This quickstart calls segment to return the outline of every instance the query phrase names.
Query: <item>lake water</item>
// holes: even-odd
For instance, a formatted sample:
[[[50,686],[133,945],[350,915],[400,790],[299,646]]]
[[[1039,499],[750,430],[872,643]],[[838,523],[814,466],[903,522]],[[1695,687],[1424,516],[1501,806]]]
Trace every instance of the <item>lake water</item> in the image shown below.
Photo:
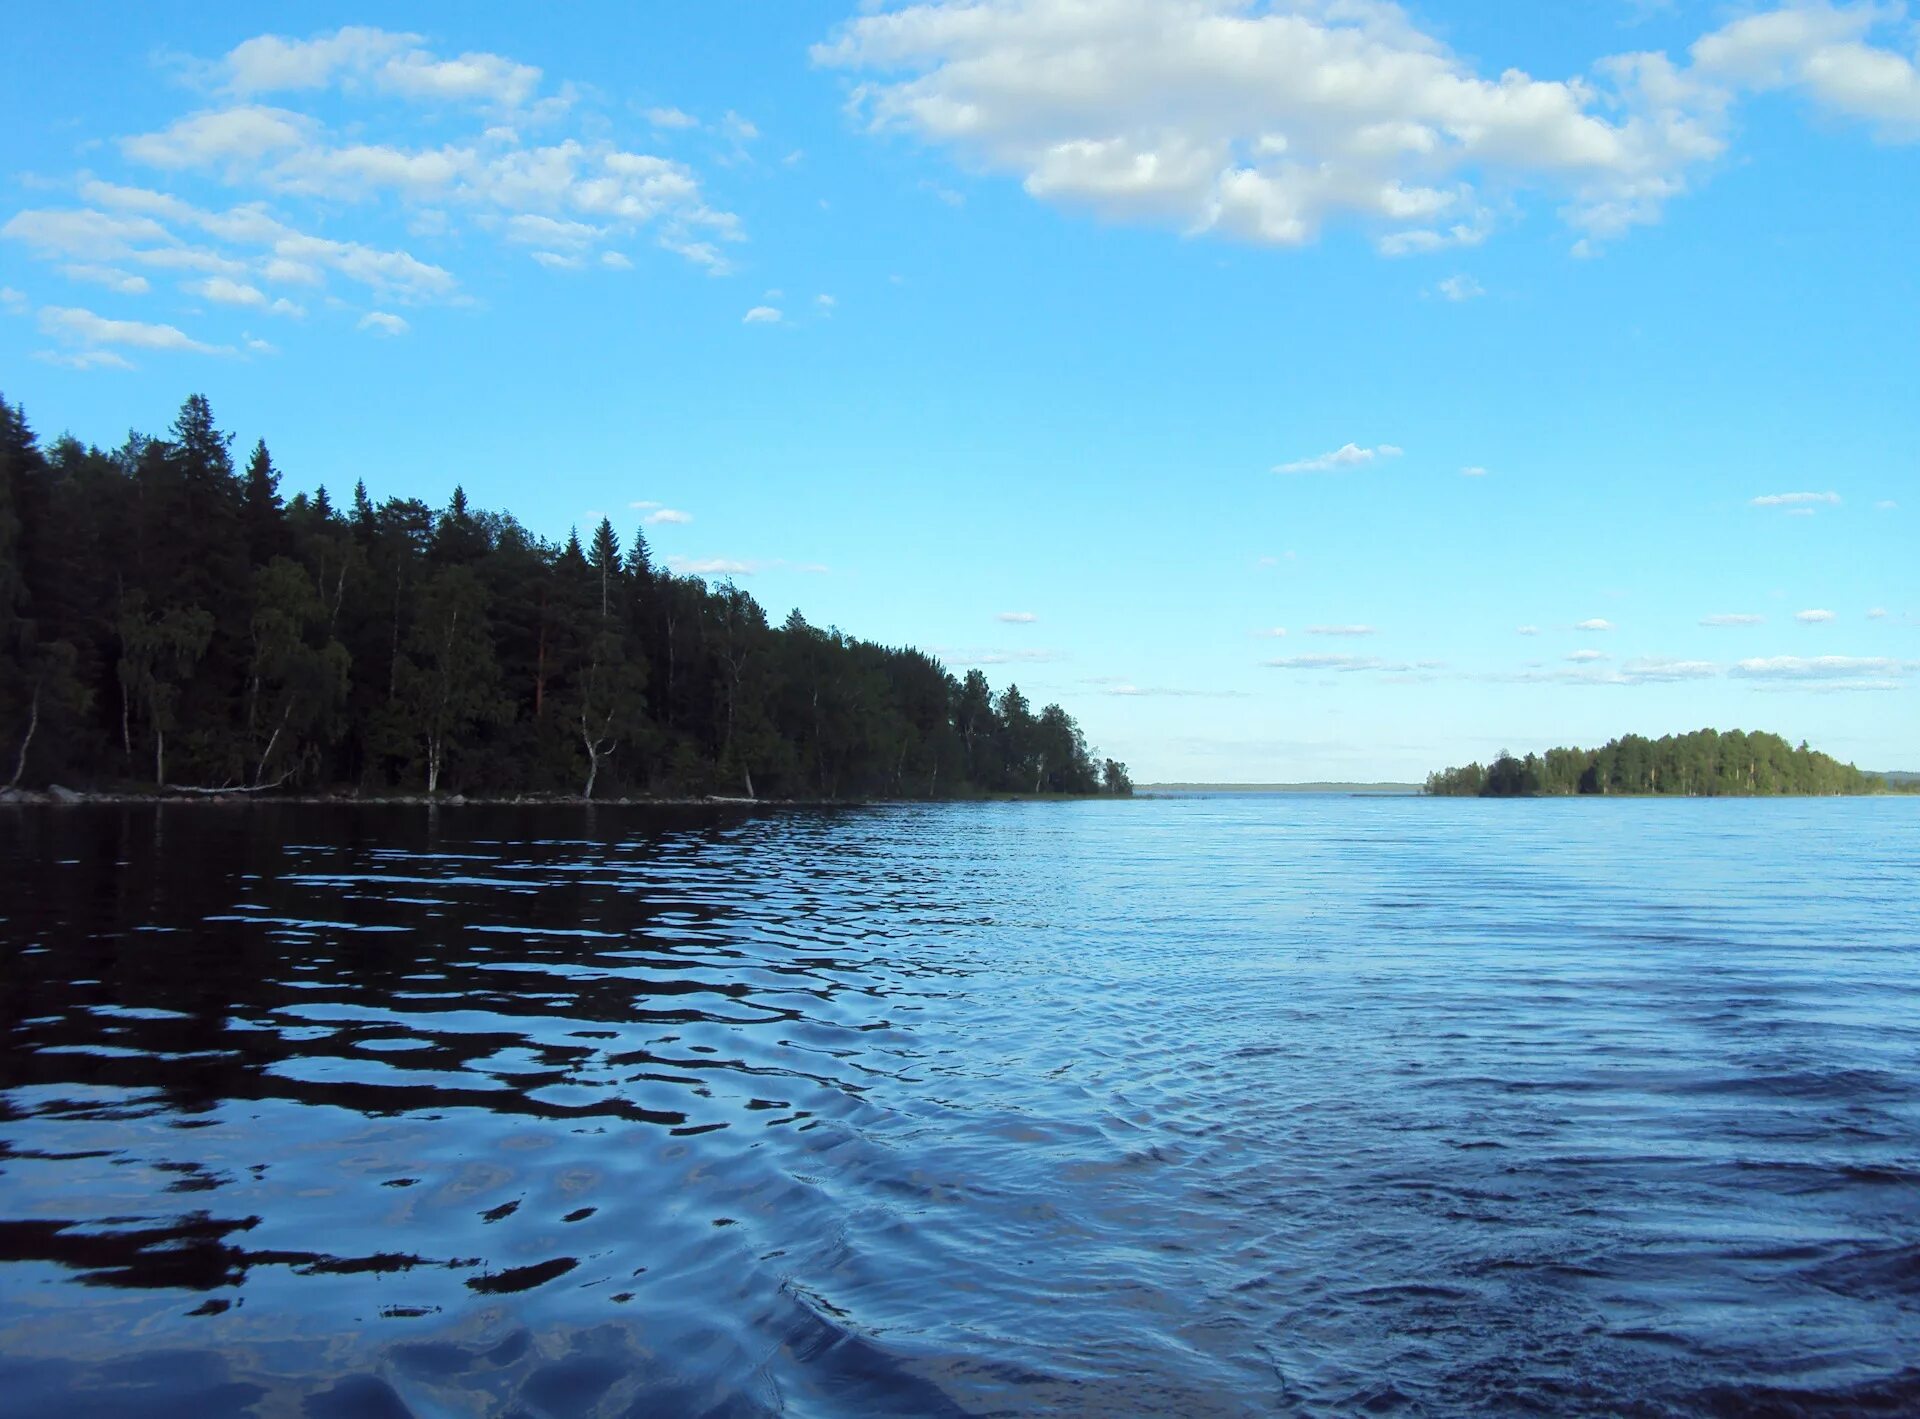
[[[1835,1413],[1920,1411],[1920,801],[1507,801],[1225,796],[1093,802],[812,810],[105,808],[0,812],[0,1410],[10,1415],[395,1415]]]

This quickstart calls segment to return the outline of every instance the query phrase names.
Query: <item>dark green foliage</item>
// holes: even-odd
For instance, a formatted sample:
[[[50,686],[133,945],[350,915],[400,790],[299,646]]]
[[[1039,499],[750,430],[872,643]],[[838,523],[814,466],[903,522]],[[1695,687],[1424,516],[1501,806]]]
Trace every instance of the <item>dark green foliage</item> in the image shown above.
[[[1430,774],[1424,789],[1428,795],[1500,797],[1590,794],[1709,796],[1830,795],[1886,791],[1885,782],[1801,744],[1797,749],[1775,734],[1706,730],[1653,740],[1632,734],[1612,741],[1596,751],[1562,747],[1520,759],[1503,750],[1489,767],[1475,763]]]
[[[442,511],[412,498],[375,503],[362,483],[339,511],[322,488],[281,499],[279,472],[262,440],[239,472],[205,398],[193,396],[164,440],[133,435],[111,453],[61,438],[43,452],[21,412],[0,402],[0,783],[117,783],[603,795],[708,793],[795,798],[938,797],[1003,793],[1130,793],[1125,766],[1096,758],[1061,707],[1033,708],[1015,687],[996,698],[978,670],[959,681],[924,652],[872,644],[808,624],[797,611],[776,627],[747,592],[657,567],[638,530],[625,548],[609,522],[552,546],[504,514],[475,509],[458,486]]]

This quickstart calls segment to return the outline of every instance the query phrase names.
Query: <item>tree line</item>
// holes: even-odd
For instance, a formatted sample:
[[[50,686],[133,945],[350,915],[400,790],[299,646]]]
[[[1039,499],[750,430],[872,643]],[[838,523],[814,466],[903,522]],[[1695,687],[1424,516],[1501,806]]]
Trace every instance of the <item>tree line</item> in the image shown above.
[[[1488,767],[1475,763],[1430,774],[1424,785],[1428,795],[1498,797],[1592,794],[1638,794],[1706,796],[1832,795],[1887,791],[1887,782],[1802,744],[1796,747],[1772,733],[1705,730],[1653,739],[1628,734],[1594,750],[1560,747],[1518,758],[1504,751]]]
[[[42,449],[21,409],[0,399],[0,785],[68,783],[314,790],[765,796],[794,798],[947,797],[1000,793],[1130,793],[1125,765],[1093,756],[1073,719],[1056,704],[1035,710],[1014,684],[996,694],[978,669],[958,679],[924,651],[875,644],[808,623],[797,609],[776,627],[749,593],[657,565],[641,531],[624,545],[609,521],[555,546],[504,514],[474,508],[457,486],[444,508],[397,496],[375,504],[361,481],[341,508],[324,488],[282,499],[279,472],[263,440],[239,470],[206,398],[190,396],[164,439],[135,434],[110,452],[63,436]]]

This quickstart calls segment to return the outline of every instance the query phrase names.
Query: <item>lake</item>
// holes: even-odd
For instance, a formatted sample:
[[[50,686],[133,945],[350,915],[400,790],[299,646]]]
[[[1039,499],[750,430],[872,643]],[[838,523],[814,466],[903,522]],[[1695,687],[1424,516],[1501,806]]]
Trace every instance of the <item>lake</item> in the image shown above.
[[[1920,1413],[1920,800],[1468,800],[1232,795],[1110,801],[812,809],[105,807],[0,811],[0,1401],[8,1415],[393,1415],[1849,1413]]]

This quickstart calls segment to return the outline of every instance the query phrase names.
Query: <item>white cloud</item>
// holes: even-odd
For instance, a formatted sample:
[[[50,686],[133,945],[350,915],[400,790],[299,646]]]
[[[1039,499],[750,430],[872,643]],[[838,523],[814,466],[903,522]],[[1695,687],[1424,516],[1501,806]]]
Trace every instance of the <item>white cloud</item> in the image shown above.
[[[837,305],[836,298],[829,294],[823,293],[816,296],[816,304],[823,312],[831,312]]]
[[[675,556],[667,558],[670,568],[676,572],[685,575],[710,576],[753,575],[760,570],[760,563],[726,558],[691,558]]]
[[[1747,613],[1720,613],[1705,616],[1699,621],[1700,626],[1721,628],[1756,626],[1764,623],[1765,619],[1763,615]]]
[[[755,124],[736,112],[729,110],[724,116],[721,126],[726,135],[738,143],[750,142],[758,139],[761,133]]]
[[[120,294],[147,294],[152,288],[145,277],[107,266],[78,263],[61,266],[62,273],[72,279],[102,285]]]
[[[1483,466],[1474,465],[1462,467],[1460,471],[1462,477],[1481,478],[1489,476],[1489,470]]]
[[[1575,629],[1590,632],[1610,632],[1616,629],[1613,623],[1603,618],[1590,618],[1576,624]]]
[[[1275,626],[1255,631],[1255,635],[1261,638],[1272,639],[1284,639],[1288,634],[1287,628],[1282,626]]]
[[[1485,289],[1472,275],[1458,274],[1439,281],[1436,288],[1439,294],[1446,300],[1457,303],[1469,301],[1486,295]]]
[[[743,318],[744,324],[770,324],[782,322],[783,317],[781,311],[774,307],[759,305],[750,309]]]
[[[139,163],[170,170],[217,166],[238,174],[246,165],[306,148],[317,129],[317,123],[296,112],[257,105],[242,105],[229,108],[203,111],[175,121],[164,130],[122,140],[121,147],[126,156]]]
[[[247,350],[256,354],[269,355],[279,354],[278,348],[266,340],[248,335],[244,337],[244,344]]]
[[[558,219],[540,214],[524,213],[509,217],[504,224],[507,239],[516,244],[577,251],[592,247],[606,235],[604,228],[590,223]]]
[[[9,286],[0,286],[0,306],[4,306],[11,313],[22,313],[29,307],[29,301],[24,292]]]
[[[645,115],[649,123],[657,127],[667,129],[686,129],[698,126],[698,119],[675,107],[655,107],[647,110]]]
[[[631,259],[621,252],[610,250],[601,253],[600,262],[604,267],[617,270],[631,270],[633,266]]]
[[[584,264],[584,258],[576,254],[564,254],[548,251],[535,251],[530,254],[531,260],[548,269],[559,270],[579,270]]]
[[[995,619],[1003,623],[1025,625],[1037,623],[1039,618],[1035,613],[1022,611],[997,612]]]
[[[1571,653],[1566,657],[1569,661],[1579,663],[1588,663],[1606,660],[1610,658],[1603,652],[1592,649],[1581,649]]]
[[[232,348],[197,341],[172,325],[109,319],[82,308],[44,307],[38,316],[42,330],[65,342],[83,346],[121,346],[159,351],[211,354],[233,354]]]
[[[1350,442],[1335,450],[1313,457],[1305,458],[1276,466],[1272,471],[1283,474],[1338,471],[1367,466],[1378,459],[1398,457],[1403,453],[1402,449],[1389,443],[1374,447],[1362,447]]]
[[[349,89],[366,85],[403,98],[433,102],[468,102],[513,109],[528,103],[542,80],[541,70],[494,54],[470,52],[445,60],[420,47],[421,37],[365,27],[350,27],[302,41],[268,34],[243,42],[228,53],[223,63],[229,91],[239,94],[311,90],[337,85]]]
[[[1540,627],[1532,624],[1525,624],[1516,627],[1516,633],[1523,636],[1536,636],[1540,634]]]
[[[1882,607],[1874,607],[1869,609],[1866,613],[1867,618],[1876,620],[1886,618],[1889,614],[1886,608]]]
[[[80,370],[99,368],[107,368],[119,370],[131,370],[136,367],[122,356],[110,350],[94,349],[75,352],[67,351],[38,351],[35,357],[47,363]]]
[[[663,504],[656,501],[641,500],[632,501],[627,505],[630,510],[645,511],[662,508]]]
[[[1691,50],[1696,70],[1754,89],[1796,89],[1827,110],[1869,124],[1885,141],[1900,142],[1920,138],[1920,72],[1908,56],[1864,42],[1868,33],[1884,23],[1896,23],[1905,16],[1900,5],[1860,4],[1831,5],[1820,0],[1807,0],[1736,20],[1697,42]]]
[[[1017,173],[1031,196],[1089,209],[1100,215],[1284,246],[1311,242],[1328,221],[1349,217],[1374,228],[1389,255],[1479,242],[1491,221],[1474,185],[1541,187],[1562,198],[1574,226],[1603,237],[1656,217],[1663,202],[1684,189],[1687,171],[1723,151],[1721,100],[1657,54],[1603,61],[1597,80],[1538,81],[1515,69],[1487,78],[1412,22],[1399,7],[1370,0],[1326,0],[1256,9],[1241,0],[1090,4],[1077,0],[1004,0],[986,5],[930,0],[859,17],[812,51],[816,62],[862,74],[853,102],[875,129],[903,131],[956,150],[966,164]]]
[[[1311,671],[1326,670],[1346,673],[1384,668],[1377,658],[1332,654],[1315,654],[1266,660],[1263,664],[1274,669]]]
[[[1835,613],[1830,610],[1822,609],[1807,609],[1796,613],[1794,619],[1803,624],[1821,624],[1831,622],[1836,619]]]
[[[1890,511],[1898,508],[1898,504],[1895,500],[1889,499],[1877,500],[1874,505],[1875,509],[1881,511]]]
[[[357,328],[388,337],[406,334],[410,328],[409,323],[401,317],[391,313],[379,311],[373,311],[366,314],[358,323]]]
[[[1750,500],[1750,505],[1757,508],[1800,507],[1811,505],[1838,505],[1842,500],[1836,492],[1790,492],[1756,496]]]
[[[739,217],[708,204],[698,174],[684,162],[620,146],[605,115],[583,116],[575,135],[540,144],[522,140],[522,127],[551,126],[575,100],[570,85],[542,98],[543,76],[538,68],[487,52],[436,55],[415,35],[352,26],[304,40],[266,34],[237,46],[214,69],[229,100],[120,142],[129,160],[169,172],[204,174],[253,194],[323,203],[326,218],[337,221],[340,206],[386,207],[411,233],[436,239],[453,234],[458,218],[539,252],[544,265],[585,264],[602,242],[647,230],[659,247],[717,274],[729,268],[722,247],[743,239]],[[3,233],[60,260],[131,261],[245,279],[319,284],[331,272],[407,299],[453,299],[458,284],[451,273],[402,251],[309,237],[256,199],[222,212],[201,210],[166,194],[84,180],[80,186],[89,211],[18,213]],[[434,142],[419,146],[395,139],[419,131],[419,121],[372,102],[386,96],[455,109],[432,117]],[[608,252],[599,264],[620,270],[631,258]],[[178,234],[191,226],[211,240],[194,246]],[[258,102],[262,94],[287,94],[289,107]],[[527,122],[499,122],[502,109]],[[475,106],[491,118],[462,114]],[[736,140],[751,127],[735,123]]]
[[[1731,673],[1742,678],[1806,681],[1889,678],[1910,673],[1915,663],[1879,657],[1821,656],[1817,657],[1776,656],[1738,661]]]
[[[263,307],[268,303],[264,293],[254,286],[222,276],[214,276],[199,281],[186,283],[183,287],[188,293],[219,304],[243,306]]]
[[[681,525],[690,524],[694,520],[692,514],[676,509],[656,506],[643,520],[649,525]]]
[[[1651,657],[1644,657],[1629,661],[1621,667],[1620,676],[1625,683],[1674,682],[1715,678],[1723,672],[1720,666],[1712,662]]]
[[[1376,634],[1376,628],[1366,624],[1323,624],[1306,627],[1306,634],[1320,636],[1351,637],[1370,636]]]

